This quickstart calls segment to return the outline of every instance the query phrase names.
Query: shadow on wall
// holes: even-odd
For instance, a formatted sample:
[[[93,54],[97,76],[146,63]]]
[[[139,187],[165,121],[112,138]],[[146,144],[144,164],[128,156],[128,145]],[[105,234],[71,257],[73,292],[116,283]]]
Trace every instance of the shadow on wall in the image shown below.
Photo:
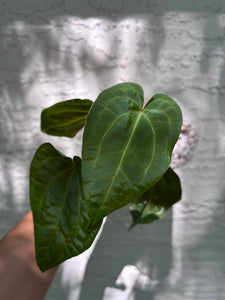
[[[223,188],[223,194],[220,199],[218,199],[213,218],[209,220],[204,219],[201,226],[204,227],[205,231],[198,240],[187,248],[185,252],[186,256],[183,267],[184,271],[183,278],[177,283],[183,285],[185,281],[188,282],[192,282],[192,287],[190,290],[191,299],[214,299],[216,294],[217,299],[223,299],[225,294],[225,288],[224,284],[225,276],[225,241],[224,237],[225,227],[224,217],[225,211],[225,192]],[[206,225],[206,220],[208,221]]]
[[[128,209],[126,206],[108,217],[101,235],[89,260],[86,269],[79,299],[81,300],[98,299],[104,300],[109,299],[121,299],[128,300],[132,294],[135,299],[152,299],[158,292],[163,290],[165,282],[169,274],[171,266],[171,242],[172,220],[172,211],[170,210],[164,218],[156,222],[149,225],[138,225],[130,231],[127,229],[130,222]],[[142,298],[138,298],[140,294]]]
[[[201,58],[200,65],[201,71],[203,75],[207,75],[206,79],[208,89],[206,91],[212,98],[212,102],[217,96],[218,104],[218,111],[220,114],[221,119],[224,119],[225,111],[225,62],[224,58],[225,52],[225,30],[224,32],[225,25],[224,18],[212,14],[212,15],[205,19],[203,30],[202,42],[203,42]],[[219,83],[214,79],[219,77]],[[213,109],[210,106],[209,109]]]
[[[162,13],[162,11],[166,12],[177,11],[183,12],[208,13],[208,12],[224,14],[225,12],[225,7],[223,1],[217,0],[213,1],[209,0],[203,1],[188,0],[190,1],[182,0],[130,0],[127,6],[127,0],[115,0],[111,2],[100,0],[79,0],[75,1],[71,0],[66,1],[60,0],[40,0],[37,2],[32,2],[22,1],[19,3],[11,0],[9,1],[1,1],[0,5],[1,17],[6,17],[9,22],[16,19],[23,19],[30,16],[34,18],[39,17],[39,22],[48,22],[49,19],[64,15],[70,15],[84,18],[91,17],[105,17],[109,19],[114,19],[118,17],[131,16],[139,14],[148,14],[152,13],[158,15]]]

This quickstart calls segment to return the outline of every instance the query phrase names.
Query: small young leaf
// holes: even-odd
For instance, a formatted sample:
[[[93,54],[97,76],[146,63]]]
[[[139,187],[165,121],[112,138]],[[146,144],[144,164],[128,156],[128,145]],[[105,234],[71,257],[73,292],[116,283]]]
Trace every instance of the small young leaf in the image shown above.
[[[87,117],[83,138],[82,159],[82,174],[84,182],[84,191],[91,219],[94,226],[106,215],[136,199],[152,186],[165,173],[169,166],[171,158],[172,151],[180,132],[182,121],[182,116],[180,108],[171,98],[160,94],[156,95],[149,100],[145,107],[143,107],[144,97],[142,88],[138,85],[133,83],[123,83],[112,87],[104,91],[99,95]]]
[[[181,186],[179,178],[175,172],[170,168],[167,171],[155,185],[132,203],[129,207],[133,222],[130,228],[131,228],[137,224],[143,224],[150,223],[162,217],[165,213],[170,207],[181,199]]]
[[[45,143],[40,146],[32,160],[30,172],[30,198],[34,221],[36,256],[37,262],[41,270],[44,271],[57,265],[67,259],[79,254],[88,248],[92,243],[101,225],[100,222],[91,232],[89,228],[90,220],[87,211],[86,204],[83,197],[83,193],[81,181],[81,163],[80,158],[76,157],[72,160],[59,152],[49,143]]]
[[[57,136],[74,137],[78,131],[84,127],[86,117],[91,107],[93,102],[87,99],[83,100],[79,99],[72,99],[74,100],[69,100],[57,103],[49,108],[43,110],[41,116],[41,130],[46,133],[52,135]]]

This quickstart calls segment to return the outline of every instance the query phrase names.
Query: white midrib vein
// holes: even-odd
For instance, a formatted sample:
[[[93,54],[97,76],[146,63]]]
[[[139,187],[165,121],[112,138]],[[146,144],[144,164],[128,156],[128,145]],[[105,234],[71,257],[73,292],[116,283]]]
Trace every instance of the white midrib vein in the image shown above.
[[[133,129],[131,133],[128,141],[126,147],[125,147],[122,155],[118,166],[116,171],[112,179],[111,183],[106,192],[104,199],[98,209],[98,212],[96,216],[93,221],[95,221],[98,216],[102,206],[105,204],[106,200],[107,199],[112,187],[117,176],[119,172],[128,148],[129,146],[135,131],[137,127],[139,121],[142,115],[142,113],[140,112],[133,127]]]

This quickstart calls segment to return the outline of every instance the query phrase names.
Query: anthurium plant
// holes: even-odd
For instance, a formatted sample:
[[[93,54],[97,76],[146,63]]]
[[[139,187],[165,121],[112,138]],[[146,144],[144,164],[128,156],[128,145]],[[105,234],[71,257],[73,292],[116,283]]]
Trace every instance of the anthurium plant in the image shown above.
[[[144,106],[144,94],[140,85],[133,83],[121,83],[105,90],[97,97],[96,101],[76,99],[60,102],[42,111],[41,119],[41,128],[44,133],[59,136],[74,137],[79,130],[84,127],[82,150],[82,157],[68,158],[49,143],[42,144],[37,150],[31,163],[30,172],[30,201],[34,219],[36,259],[40,269],[44,271],[57,265],[64,261],[85,251],[93,242],[101,226],[104,217],[129,203],[132,219],[131,227],[137,224],[149,223],[163,216],[166,211],[181,198],[181,188],[179,178],[170,167],[172,151],[180,133],[182,121],[182,113],[177,103],[168,96],[161,94],[155,94]]]

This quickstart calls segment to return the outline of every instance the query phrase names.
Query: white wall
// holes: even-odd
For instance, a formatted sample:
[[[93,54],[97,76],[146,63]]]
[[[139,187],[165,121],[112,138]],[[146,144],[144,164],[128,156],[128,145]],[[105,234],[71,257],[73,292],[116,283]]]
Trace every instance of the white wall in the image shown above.
[[[80,154],[82,133],[75,140],[54,138],[40,133],[39,118],[42,109],[58,101],[77,97],[95,99],[101,90],[119,82],[132,81],[142,85],[147,99],[155,93],[165,93],[176,99],[182,107],[185,116],[193,125],[197,134],[197,144],[189,161],[176,169],[182,180],[183,198],[163,219],[149,226],[139,226],[128,232],[130,218],[126,207],[108,217],[95,248],[63,264],[46,298],[48,300],[66,299],[71,300],[147,299],[222,300],[225,296],[225,223],[224,219],[225,209],[225,80],[225,2],[218,0],[138,0],[122,1],[84,0],[76,1],[70,0],[6,1],[0,0],[0,232],[2,237],[29,209],[29,164],[35,150],[42,142],[49,141],[68,155]]]

